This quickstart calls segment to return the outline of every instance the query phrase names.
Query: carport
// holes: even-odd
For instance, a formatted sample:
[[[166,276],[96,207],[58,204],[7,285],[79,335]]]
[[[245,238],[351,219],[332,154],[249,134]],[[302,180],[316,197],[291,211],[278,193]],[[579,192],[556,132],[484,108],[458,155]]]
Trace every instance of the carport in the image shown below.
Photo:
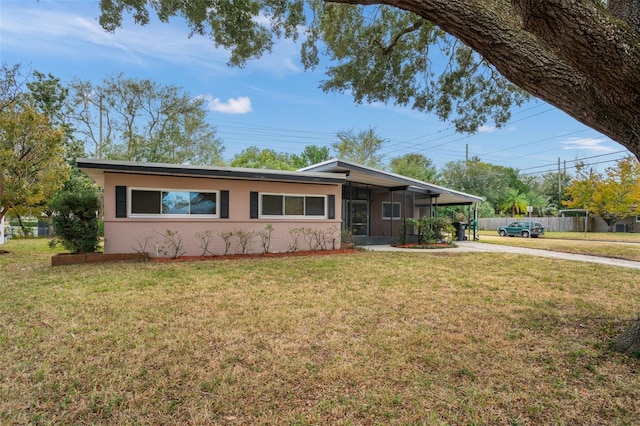
[[[484,200],[480,197],[385,171],[338,159],[332,159],[321,163],[301,169],[300,171],[337,173],[346,174],[347,178],[342,191],[342,229],[350,231],[358,244],[388,244],[397,240],[398,234],[405,219],[409,218],[436,217],[438,207],[454,205],[474,205]]]

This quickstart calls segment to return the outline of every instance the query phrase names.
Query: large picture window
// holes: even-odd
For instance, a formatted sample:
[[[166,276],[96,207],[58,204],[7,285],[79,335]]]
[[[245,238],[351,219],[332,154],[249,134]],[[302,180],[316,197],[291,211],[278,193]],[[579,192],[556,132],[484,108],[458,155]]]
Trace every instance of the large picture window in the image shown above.
[[[277,194],[261,194],[260,199],[260,217],[311,217],[322,218],[326,217],[326,196],[299,195]]]
[[[382,202],[382,218],[388,220],[392,219],[395,220],[399,220],[401,217],[401,202]]]
[[[218,217],[218,212],[217,204],[218,200],[218,191],[206,192],[202,191],[180,190],[133,189],[130,190],[130,197],[131,215],[161,215],[184,216],[202,215],[209,217]]]

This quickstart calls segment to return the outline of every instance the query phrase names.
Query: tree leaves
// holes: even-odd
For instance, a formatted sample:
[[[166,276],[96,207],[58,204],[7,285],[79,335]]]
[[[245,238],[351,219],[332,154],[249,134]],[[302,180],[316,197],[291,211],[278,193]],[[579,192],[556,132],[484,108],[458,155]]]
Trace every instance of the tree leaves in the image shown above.
[[[296,40],[303,30],[307,37],[301,47],[302,62],[308,69],[317,66],[322,53],[332,61],[327,70],[327,79],[320,83],[324,91],[350,92],[357,103],[384,102],[437,114],[440,119],[452,121],[459,131],[472,132],[490,120],[498,126],[510,119],[509,108],[520,104],[529,97],[504,78],[479,55],[444,32],[441,28],[415,14],[389,6],[358,6],[310,1],[305,15],[304,2],[299,0],[194,0],[189,2],[128,0],[102,0],[100,23],[106,30],[113,31],[121,25],[124,11],[130,13],[136,22],[143,25],[149,22],[149,13],[154,9],[161,21],[166,22],[173,16],[183,16],[191,28],[191,33],[209,37],[216,46],[228,49],[231,53],[229,64],[240,67],[270,51],[275,41],[282,36]],[[311,22],[307,25],[307,15],[311,16]]]
[[[0,112],[0,219],[11,208],[19,205],[29,207],[33,207],[43,203],[51,197],[63,184],[68,177],[69,171],[64,158],[64,132],[51,126],[49,119],[45,116],[39,113],[29,104],[14,103]]]
[[[562,203],[571,208],[586,208],[590,213],[602,217],[611,228],[618,221],[626,217],[640,214],[640,163],[632,157],[627,157],[618,161],[616,167],[608,167],[604,174],[596,172],[592,169],[578,168],[578,175],[566,189],[566,193],[570,195],[571,199]]]
[[[121,74],[104,79],[102,85],[95,85],[90,82],[77,80],[71,83],[72,95],[70,108],[73,112],[71,116],[91,155],[95,157],[136,161],[161,162],[183,164],[195,163],[204,164],[218,164],[222,162],[221,156],[224,148],[214,129],[206,120],[207,111],[203,97],[193,99],[180,88],[175,86],[163,86],[149,80],[140,80],[128,78]]]
[[[438,172],[433,164],[432,160],[420,154],[412,153],[414,154],[407,154],[391,159],[389,166],[394,173],[420,180],[425,182],[436,183],[438,179]]]
[[[377,153],[383,145],[384,139],[377,135],[373,129],[356,133],[352,131],[341,131],[337,135],[338,141],[331,145],[339,158],[367,166],[372,167],[382,168],[382,156]]]

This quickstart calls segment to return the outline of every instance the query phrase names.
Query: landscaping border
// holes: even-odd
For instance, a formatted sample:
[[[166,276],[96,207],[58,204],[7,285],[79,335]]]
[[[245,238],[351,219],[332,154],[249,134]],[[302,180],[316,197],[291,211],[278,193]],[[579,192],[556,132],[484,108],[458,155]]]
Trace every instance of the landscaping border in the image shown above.
[[[100,253],[59,253],[52,256],[51,261],[51,266],[71,265],[75,264],[96,263],[101,263],[117,261],[143,261],[148,259],[148,254],[144,253],[114,253],[110,254]]]

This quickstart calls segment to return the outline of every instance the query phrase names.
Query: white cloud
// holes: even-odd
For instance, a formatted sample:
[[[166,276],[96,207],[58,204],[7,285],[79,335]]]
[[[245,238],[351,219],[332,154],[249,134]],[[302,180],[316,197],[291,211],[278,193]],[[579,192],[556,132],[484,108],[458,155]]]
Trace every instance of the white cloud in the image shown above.
[[[607,138],[601,137],[603,138],[569,138],[561,142],[563,149],[568,150],[579,150],[596,152],[603,153],[610,152],[614,152],[615,149],[609,146],[603,145],[605,142],[609,142]]]
[[[251,102],[250,97],[243,97],[231,98],[224,102],[217,98],[213,98],[207,95],[203,95],[202,98],[206,100],[208,104],[209,110],[226,114],[245,114],[252,111]]]
[[[494,126],[488,125],[483,125],[478,128],[478,132],[481,133],[490,133],[495,131],[498,129]]]

